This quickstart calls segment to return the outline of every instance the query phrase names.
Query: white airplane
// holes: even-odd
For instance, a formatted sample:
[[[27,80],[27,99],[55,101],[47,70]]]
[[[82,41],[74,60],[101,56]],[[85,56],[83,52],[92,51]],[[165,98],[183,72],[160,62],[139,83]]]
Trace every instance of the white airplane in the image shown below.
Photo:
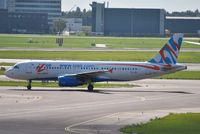
[[[10,78],[23,80],[27,80],[28,84],[27,89],[31,91],[31,84],[33,80],[43,80],[47,81],[52,80],[58,81],[58,85],[61,87],[70,87],[79,86],[84,84],[88,84],[88,91],[93,91],[93,84],[97,82],[110,81],[131,81],[149,78],[163,75],[187,69],[187,66],[181,65],[176,63],[181,46],[182,42],[182,34],[174,34],[154,58],[146,62],[134,62],[102,61],[65,61],[43,60],[34,60],[22,62],[16,64],[5,72],[6,76]]]

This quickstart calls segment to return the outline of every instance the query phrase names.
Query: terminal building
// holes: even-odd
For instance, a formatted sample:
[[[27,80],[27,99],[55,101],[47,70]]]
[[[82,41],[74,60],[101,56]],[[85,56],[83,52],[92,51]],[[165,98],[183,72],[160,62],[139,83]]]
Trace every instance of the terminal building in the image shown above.
[[[52,25],[54,20],[55,20],[61,16],[61,0],[7,0],[7,7],[9,12],[22,13],[44,13],[48,14],[48,24],[51,25]]]
[[[8,33],[8,11],[7,13],[5,9],[0,9],[0,21],[1,19],[0,24],[0,33]]]
[[[98,3],[94,2],[91,4],[92,10],[92,31],[97,34],[101,34],[107,36],[164,36],[165,34],[164,25],[165,27],[165,13],[164,9],[138,9],[132,8],[134,9],[122,8],[105,8],[105,3]]]
[[[0,33],[15,33],[32,34],[45,34],[49,32],[48,18],[47,14],[37,13],[21,13],[9,12],[5,9],[0,9]]]
[[[24,33],[33,34],[47,34],[49,33],[49,29],[52,25],[55,20],[61,17],[61,0],[0,0],[0,28],[0,33]]]
[[[7,7],[7,5],[6,0],[0,0],[0,9],[6,9]]]

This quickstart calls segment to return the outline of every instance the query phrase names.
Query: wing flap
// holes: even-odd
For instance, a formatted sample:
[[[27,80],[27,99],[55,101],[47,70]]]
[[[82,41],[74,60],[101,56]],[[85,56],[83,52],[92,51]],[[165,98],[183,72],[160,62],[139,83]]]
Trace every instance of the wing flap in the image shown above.
[[[84,72],[76,74],[66,74],[62,76],[75,77],[77,79],[81,80],[82,81],[86,81],[91,80],[97,77],[106,73],[109,73],[110,72],[111,74],[112,70],[111,68],[110,70],[106,70],[92,71]]]

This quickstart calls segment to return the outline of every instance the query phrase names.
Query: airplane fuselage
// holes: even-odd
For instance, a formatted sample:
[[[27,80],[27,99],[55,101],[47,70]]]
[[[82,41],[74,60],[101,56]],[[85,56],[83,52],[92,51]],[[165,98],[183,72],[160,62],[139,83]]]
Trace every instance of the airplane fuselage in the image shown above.
[[[154,64],[147,62],[124,62],[102,61],[46,61],[39,60],[35,61],[28,61],[19,63],[9,70],[8,70],[6,75],[11,78],[25,80],[57,80],[59,76],[63,75],[64,74],[81,74],[79,73],[98,71],[108,70],[108,71],[96,77],[93,81],[94,82],[105,81],[131,81],[136,80],[153,77],[163,75],[170,72],[163,71],[163,66],[162,65]],[[185,67],[180,68],[181,67],[180,65],[179,69],[173,70],[175,71],[177,71],[185,69]]]

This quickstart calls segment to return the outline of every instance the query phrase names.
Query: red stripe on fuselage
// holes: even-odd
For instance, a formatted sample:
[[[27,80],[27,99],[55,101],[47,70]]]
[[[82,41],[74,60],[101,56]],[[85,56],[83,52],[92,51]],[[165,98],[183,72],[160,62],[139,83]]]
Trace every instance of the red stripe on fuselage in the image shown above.
[[[162,66],[170,68],[171,67],[173,66],[169,64],[165,64],[167,65],[162,65]]]
[[[160,70],[160,67],[155,65],[149,66],[145,65],[131,64],[97,64],[100,65],[109,65],[122,66],[134,66],[146,68],[154,70]]]

